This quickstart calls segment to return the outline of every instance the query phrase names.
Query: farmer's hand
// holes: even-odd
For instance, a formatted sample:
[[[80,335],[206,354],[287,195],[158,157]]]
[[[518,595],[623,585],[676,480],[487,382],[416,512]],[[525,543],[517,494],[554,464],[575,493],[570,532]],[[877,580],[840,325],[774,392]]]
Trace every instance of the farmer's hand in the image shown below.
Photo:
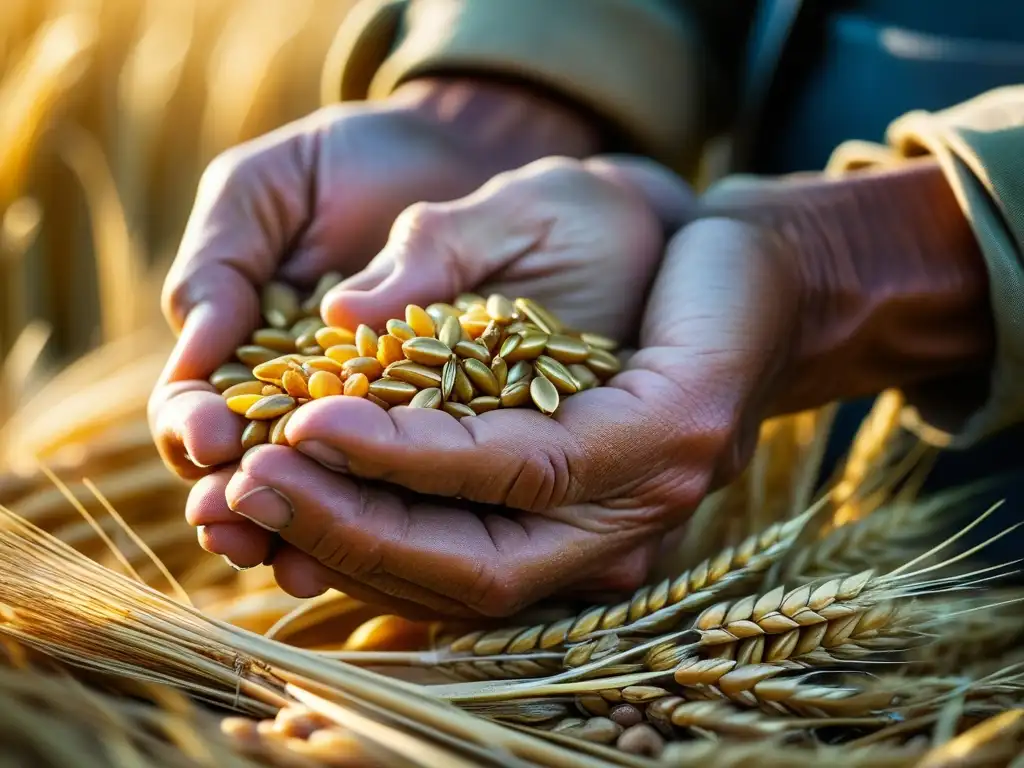
[[[344,398],[303,409],[288,425],[288,441],[348,476],[311,465],[291,449],[264,447],[248,455],[227,487],[228,501],[240,514],[274,527],[291,546],[273,562],[282,585],[307,595],[328,587],[398,598],[398,608],[507,614],[605,568],[624,552],[636,551],[685,519],[708,490],[734,476],[749,458],[761,420],[770,415],[971,370],[984,370],[993,346],[986,271],[973,235],[936,164],[925,160],[894,171],[861,173],[838,181],[819,177],[719,187],[705,202],[709,217],[692,224],[673,240],[648,306],[639,351],[608,387],[587,390],[566,400],[552,420],[530,411],[496,411],[457,422],[443,413],[400,408],[385,412],[366,402]],[[435,496],[457,497],[521,510],[484,513]],[[374,484],[381,478],[423,496],[402,495]],[[505,231],[500,217],[491,232]]]
[[[163,310],[179,339],[150,403],[150,421],[160,453],[172,469],[186,478],[198,478],[212,466],[236,460],[240,454],[237,422],[205,380],[258,325],[258,289],[273,277],[305,287],[330,270],[354,275],[380,250],[398,213],[416,201],[453,199],[471,192],[496,173],[553,153],[582,156],[597,148],[596,132],[586,121],[554,103],[517,87],[464,80],[424,80],[410,81],[385,102],[328,108],[224,154],[210,166],[202,181],[178,256],[164,285]],[[363,274],[350,281],[350,288],[364,284],[371,275]]]
[[[665,228],[689,215],[693,199],[685,183],[660,167],[643,160],[602,158],[583,163],[564,159],[544,160],[495,178],[475,194],[453,203],[413,206],[400,216],[388,244],[367,271],[390,274],[378,285],[359,292],[343,285],[324,299],[323,310],[332,323],[351,326],[360,321],[380,326],[391,316],[401,316],[407,302],[428,303],[470,289],[536,297],[565,321],[577,327],[606,333],[622,340],[638,328],[643,301],[663,253]],[[193,524],[203,525],[203,544],[242,566],[264,560],[271,537],[257,528],[240,529],[235,516],[225,506],[224,489],[230,470],[203,480],[194,493],[189,515]],[[296,461],[316,472],[322,471],[309,460],[288,449],[284,472]],[[333,409],[321,409],[319,418],[329,423],[336,417]],[[326,494],[319,503],[330,507],[333,497]],[[308,592],[310,588],[290,584],[293,591]]]

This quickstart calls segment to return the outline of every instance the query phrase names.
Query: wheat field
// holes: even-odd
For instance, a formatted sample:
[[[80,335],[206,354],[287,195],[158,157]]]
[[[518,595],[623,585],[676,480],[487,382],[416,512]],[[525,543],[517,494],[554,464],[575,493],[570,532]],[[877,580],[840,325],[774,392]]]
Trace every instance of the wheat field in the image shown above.
[[[204,167],[217,153],[319,107],[324,56],[350,3],[331,0],[5,0],[0,10],[0,617],[0,766],[658,766],[1024,766],[1023,593],[999,581],[1015,564],[990,565],[948,533],[1002,513],[979,505],[974,488],[925,499],[915,493],[934,455],[897,430],[898,394],[883,394],[827,490],[815,487],[833,407],[768,422],[752,464],[735,484],[706,499],[645,588],[605,605],[548,604],[496,627],[406,622],[339,593],[303,602],[279,591],[266,568],[237,572],[199,548],[182,514],[188,488],[164,469],[150,441],[144,405],[172,342],[159,314],[159,290]]]

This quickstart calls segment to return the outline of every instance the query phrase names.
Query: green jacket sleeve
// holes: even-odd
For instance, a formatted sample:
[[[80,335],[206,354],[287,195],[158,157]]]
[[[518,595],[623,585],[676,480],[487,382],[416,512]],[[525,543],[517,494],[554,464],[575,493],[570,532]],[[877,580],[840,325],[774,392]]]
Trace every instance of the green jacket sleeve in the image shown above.
[[[1024,419],[1024,85],[994,90],[956,107],[937,113],[913,112],[892,123],[887,134],[888,152],[856,142],[838,147],[829,169],[837,171],[932,153],[940,163],[978,239],[989,271],[991,302],[996,328],[996,360],[988,381],[976,388],[980,396],[973,400],[963,382],[929,387],[906,393],[910,407],[906,415],[907,423],[929,442],[950,447],[963,447]]]
[[[691,172],[706,138],[722,121],[716,118],[732,89],[731,69],[718,63],[735,58],[738,48],[711,56],[722,23],[706,9],[716,5],[705,0],[485,0],[362,0],[342,27],[325,69],[324,95],[346,100],[383,98],[404,81],[427,75],[491,75],[531,82],[578,104],[614,127],[629,145],[618,149],[641,152],[683,172]]]

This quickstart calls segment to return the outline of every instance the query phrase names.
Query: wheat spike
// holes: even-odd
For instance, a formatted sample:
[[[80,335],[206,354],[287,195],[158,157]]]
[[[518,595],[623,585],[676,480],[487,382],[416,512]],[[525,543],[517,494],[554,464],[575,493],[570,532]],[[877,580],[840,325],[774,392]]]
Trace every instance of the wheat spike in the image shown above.
[[[676,768],[687,768],[700,765],[704,768],[745,768],[754,764],[760,768],[820,768],[825,765],[831,768],[913,768],[923,752],[918,746],[904,747],[881,746],[852,750],[839,746],[817,746],[805,748],[760,742],[745,744],[726,744],[716,741],[702,742],[682,742],[668,745],[661,757],[658,765]]]

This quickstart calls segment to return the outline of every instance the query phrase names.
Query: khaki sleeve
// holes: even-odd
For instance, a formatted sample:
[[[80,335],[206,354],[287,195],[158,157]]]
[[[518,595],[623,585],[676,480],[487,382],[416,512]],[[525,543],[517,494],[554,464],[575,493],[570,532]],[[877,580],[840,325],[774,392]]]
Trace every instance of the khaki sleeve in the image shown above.
[[[624,137],[628,150],[642,152],[678,170],[688,173],[699,156],[708,127],[708,57],[701,47],[702,34],[686,3],[664,0],[376,0],[362,0],[344,24],[329,57],[323,85],[323,95],[338,94],[343,100],[383,98],[404,81],[428,75],[490,75],[530,82],[561,95],[598,116]]]
[[[937,113],[913,112],[892,123],[887,134],[888,153],[876,147],[866,152],[861,142],[839,146],[830,164],[830,171],[841,172],[866,165],[897,161],[901,158],[931,154],[939,161],[976,235],[989,270],[991,303],[994,315],[996,335],[996,361],[987,382],[948,382],[908,393],[907,425],[933,444],[962,448],[1006,427],[1024,420],[1024,85],[994,90],[956,107]]]

